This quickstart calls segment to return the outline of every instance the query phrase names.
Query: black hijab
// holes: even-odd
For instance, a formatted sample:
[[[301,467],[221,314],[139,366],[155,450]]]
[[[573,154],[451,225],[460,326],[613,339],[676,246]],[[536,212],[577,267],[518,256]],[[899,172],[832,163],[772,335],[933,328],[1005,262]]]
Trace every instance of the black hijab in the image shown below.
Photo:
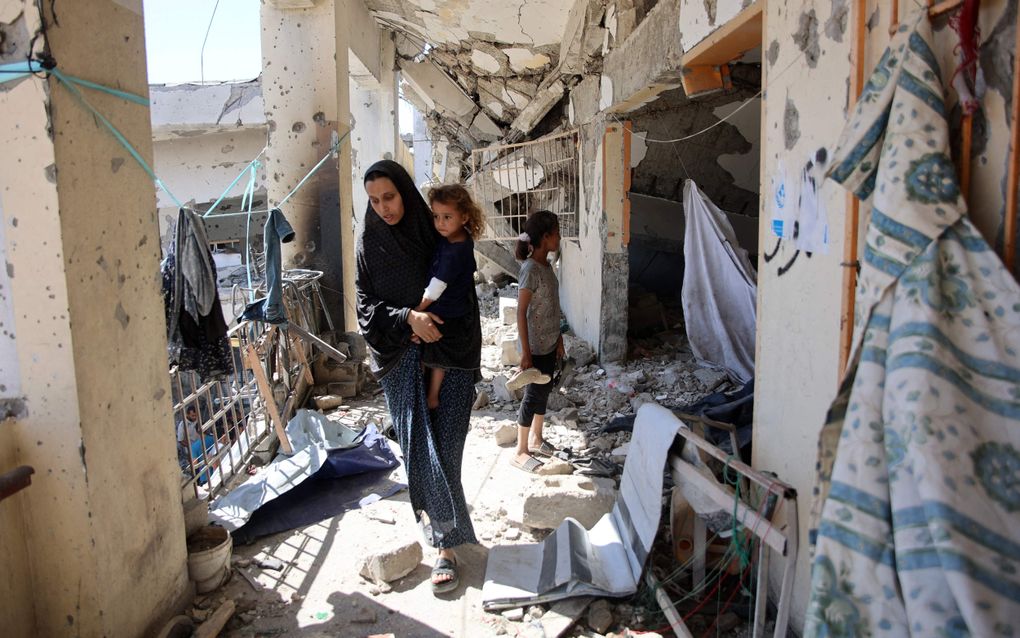
[[[400,194],[404,210],[403,218],[391,227],[377,215],[369,202],[356,250],[357,314],[360,328],[367,341],[372,357],[372,372],[378,377],[385,375],[397,362],[410,343],[411,331],[406,322],[409,310],[418,305],[421,300],[437,239],[429,207],[406,171],[399,163],[384,159],[369,167],[365,175],[376,178],[380,175],[390,179]]]

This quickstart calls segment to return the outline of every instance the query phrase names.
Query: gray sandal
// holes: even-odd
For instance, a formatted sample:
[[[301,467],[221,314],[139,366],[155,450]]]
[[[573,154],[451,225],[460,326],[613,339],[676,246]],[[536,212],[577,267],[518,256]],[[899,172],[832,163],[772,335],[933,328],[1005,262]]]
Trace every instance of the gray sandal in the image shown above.
[[[520,462],[515,458],[511,460],[510,464],[515,467],[529,473],[537,473],[538,468],[539,468],[545,464],[543,462],[531,456],[529,456],[526,461]]]
[[[435,564],[431,572],[431,582],[432,590],[434,594],[446,593],[455,590],[459,584],[459,576],[456,561],[444,557],[440,557]],[[449,576],[449,579],[437,582],[434,580],[438,576]]]

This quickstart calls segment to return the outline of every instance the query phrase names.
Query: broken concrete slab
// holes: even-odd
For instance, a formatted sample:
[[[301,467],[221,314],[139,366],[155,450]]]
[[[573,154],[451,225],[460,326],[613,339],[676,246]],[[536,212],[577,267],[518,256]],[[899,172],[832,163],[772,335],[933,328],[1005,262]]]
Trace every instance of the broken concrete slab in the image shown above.
[[[345,401],[345,397],[338,395],[331,394],[329,395],[318,396],[314,398],[314,403],[319,410],[330,410],[341,406]]]
[[[518,299],[513,297],[499,296],[499,317],[504,325],[512,326],[516,326],[517,320]]]
[[[558,638],[566,633],[581,617],[594,598],[588,597],[579,597],[570,599],[558,601],[542,616],[541,622],[545,635],[549,638]]]
[[[605,634],[614,621],[614,617],[610,608],[608,601],[601,599],[596,601],[588,608],[587,621],[588,626],[594,631],[601,634]]]
[[[506,330],[503,334],[499,341],[499,345],[501,353],[501,363],[505,366],[519,366],[521,361],[521,354],[518,348],[518,336],[515,330]]]
[[[568,517],[574,518],[589,530],[603,515],[611,510],[616,498],[615,484],[611,479],[571,476],[546,477],[540,482],[535,482],[525,496],[523,506],[523,523],[528,527],[539,529],[555,529]]]
[[[704,387],[709,391],[713,390],[729,378],[729,375],[724,371],[719,369],[703,367],[693,371],[693,374]]]
[[[574,468],[571,464],[558,458],[553,457],[545,460],[543,465],[537,469],[536,473],[543,476],[566,475],[572,474]]]
[[[386,583],[395,581],[410,573],[420,564],[423,558],[422,546],[416,541],[406,541],[381,550],[364,558],[360,572],[362,576],[377,583]]]
[[[503,447],[516,444],[518,436],[517,431],[517,426],[512,423],[504,423],[497,428],[494,432],[493,435],[497,445]]]
[[[522,136],[528,134],[538,123],[562,98],[566,89],[562,81],[558,79],[539,91],[511,124],[512,132],[508,139],[513,137],[513,131]]]

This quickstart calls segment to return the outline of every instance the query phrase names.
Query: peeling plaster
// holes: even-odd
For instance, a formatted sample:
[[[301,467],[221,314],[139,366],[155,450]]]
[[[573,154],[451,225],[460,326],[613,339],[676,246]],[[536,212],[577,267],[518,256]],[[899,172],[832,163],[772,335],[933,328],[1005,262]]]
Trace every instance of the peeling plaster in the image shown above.
[[[826,22],[825,28],[825,32],[828,37],[837,42],[842,42],[846,31],[849,17],[849,9],[848,0],[832,0],[831,12],[830,17]]]
[[[778,40],[773,40],[770,44],[766,54],[767,60],[770,66],[774,66],[778,58],[780,50],[780,45]]]
[[[818,28],[818,22],[815,11],[813,9],[800,15],[798,31],[793,34],[793,40],[798,45],[799,49],[805,53],[805,61],[810,68],[816,68],[820,54]]]
[[[792,150],[796,144],[800,137],[799,118],[799,112],[793,101],[787,97],[783,119],[783,125],[784,145],[787,150]]]

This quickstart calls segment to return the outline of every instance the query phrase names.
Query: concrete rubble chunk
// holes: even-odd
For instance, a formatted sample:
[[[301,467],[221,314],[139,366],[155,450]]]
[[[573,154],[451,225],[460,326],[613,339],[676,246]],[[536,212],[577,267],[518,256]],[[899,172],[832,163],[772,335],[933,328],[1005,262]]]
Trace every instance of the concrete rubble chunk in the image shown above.
[[[487,406],[490,400],[488,394],[483,390],[477,393],[475,400],[472,407],[473,410],[479,410]]]
[[[518,622],[524,619],[524,608],[517,608],[503,611],[502,614],[503,617],[513,622]]]
[[[725,371],[713,368],[708,368],[704,367],[693,370],[693,374],[702,384],[709,391],[713,390],[728,379],[728,375]]]
[[[519,401],[523,394],[521,389],[511,392],[507,387],[508,377],[504,374],[498,374],[492,381],[494,395],[497,400],[507,403]]]
[[[613,615],[608,602],[605,599],[596,601],[588,608],[587,621],[588,626],[594,631],[603,634],[612,626],[614,620]]]
[[[546,476],[557,475],[568,475],[573,473],[573,466],[569,463],[558,458],[554,458],[544,459],[544,464],[537,470],[537,474]]]
[[[517,439],[517,428],[515,424],[509,423],[504,423],[494,431],[494,437],[498,446],[503,447],[516,443]]]
[[[567,397],[557,391],[550,394],[547,405],[547,409],[553,411],[561,411],[572,406]]]
[[[504,325],[516,326],[517,322],[518,299],[511,297],[499,296],[499,317]]]
[[[364,558],[360,572],[362,576],[377,583],[386,583],[395,581],[410,573],[421,563],[423,556],[421,545],[416,541],[406,541],[381,550]]]
[[[499,344],[501,353],[501,363],[506,366],[520,366],[521,354],[518,348],[518,339],[516,330],[506,330],[501,336]]]
[[[556,412],[551,415],[550,419],[554,424],[571,429],[577,429],[579,426],[579,414],[576,408],[570,407],[568,408],[561,408]],[[558,396],[562,396],[557,393]]]
[[[322,395],[314,398],[315,405],[320,410],[330,410],[341,406],[344,402],[344,397],[337,395]]]
[[[609,479],[570,475],[545,477],[541,482],[535,481],[525,495],[523,506],[523,523],[528,527],[536,529],[555,529],[567,517],[572,517],[589,529],[606,513],[611,510],[616,498],[615,482]]]

